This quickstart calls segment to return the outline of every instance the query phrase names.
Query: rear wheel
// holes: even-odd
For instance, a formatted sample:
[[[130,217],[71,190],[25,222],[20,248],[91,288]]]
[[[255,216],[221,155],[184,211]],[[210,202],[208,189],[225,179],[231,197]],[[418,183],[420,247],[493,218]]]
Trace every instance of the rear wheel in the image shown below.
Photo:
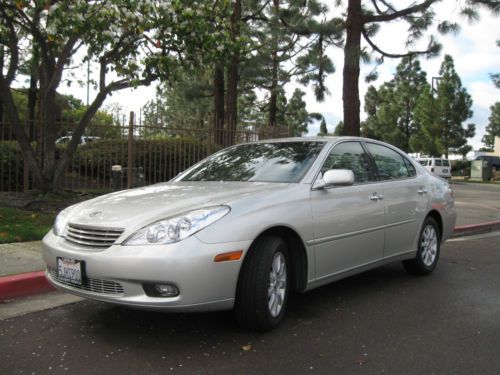
[[[280,237],[270,236],[262,236],[254,245],[245,262],[241,272],[236,298],[235,311],[238,322],[244,327],[264,331],[268,331],[278,326],[284,315],[288,298],[290,282],[288,252],[285,242]]]
[[[439,258],[440,250],[440,235],[438,226],[434,218],[430,217],[427,217],[424,222],[420,234],[417,253],[414,259],[403,261],[403,264],[405,268],[409,273],[417,275],[425,275],[432,272],[436,266]]]

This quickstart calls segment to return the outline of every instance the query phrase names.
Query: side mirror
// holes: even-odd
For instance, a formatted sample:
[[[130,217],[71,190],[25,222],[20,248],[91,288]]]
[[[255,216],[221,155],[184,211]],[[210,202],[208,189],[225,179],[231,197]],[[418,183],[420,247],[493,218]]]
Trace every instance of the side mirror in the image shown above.
[[[354,175],[352,170],[344,169],[330,169],[325,172],[322,179],[318,179],[312,187],[316,189],[321,189],[332,186],[350,186],[354,184]]]

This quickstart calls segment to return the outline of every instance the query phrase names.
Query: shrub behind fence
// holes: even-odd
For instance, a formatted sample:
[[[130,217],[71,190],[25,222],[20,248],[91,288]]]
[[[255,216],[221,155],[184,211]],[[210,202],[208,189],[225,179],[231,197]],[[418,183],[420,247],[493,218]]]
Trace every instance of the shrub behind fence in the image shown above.
[[[118,131],[106,133],[115,134],[114,138],[93,137],[89,135],[78,147],[67,169],[60,182],[60,188],[68,190],[102,190],[103,192],[111,190],[111,169],[113,165],[120,165],[125,169],[126,175],[130,172],[129,163],[129,150],[132,150],[132,172],[134,177],[132,186],[147,185],[170,180],[181,172],[224,146],[215,141],[223,139],[225,145],[288,136],[288,128],[264,128],[239,130],[230,134],[226,131],[222,134],[217,134],[212,128],[198,129],[176,129],[169,127],[154,127],[142,125],[126,126],[114,126]],[[18,144],[13,138],[6,124],[0,124],[3,130],[2,134],[10,134],[10,137],[0,137],[0,191],[21,191],[30,185],[29,174],[25,174],[25,164]],[[56,158],[60,157],[68,145],[58,144]],[[133,137],[128,137],[129,129],[133,129]],[[59,134],[60,139],[69,134]],[[123,186],[128,186],[125,178]]]

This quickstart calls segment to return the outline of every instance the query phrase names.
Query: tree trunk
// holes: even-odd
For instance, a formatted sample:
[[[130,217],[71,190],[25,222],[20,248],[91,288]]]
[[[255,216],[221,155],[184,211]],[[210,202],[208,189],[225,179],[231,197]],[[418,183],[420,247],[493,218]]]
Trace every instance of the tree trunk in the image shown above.
[[[43,149],[42,166],[43,183],[40,188],[45,192],[50,191],[54,191],[58,187],[54,183],[55,161],[55,144],[57,137],[57,130],[55,121],[56,117],[56,91],[47,87],[52,77],[53,73],[49,67],[45,66],[41,69],[40,94],[41,98],[40,102],[41,116],[42,122],[39,126],[43,129],[42,134],[42,151]]]
[[[275,49],[272,54],[272,83],[270,92],[269,107],[269,127],[276,127],[277,109],[277,103],[278,69],[278,61],[276,49],[277,49],[277,45],[275,45]]]
[[[0,96],[0,140],[4,140],[3,134],[4,130],[4,112],[2,99]],[[4,66],[4,47],[2,44],[0,47],[0,72],[3,72]]]
[[[238,83],[239,79],[239,52],[234,51],[229,58],[229,63],[227,73],[227,83],[226,106],[225,118],[226,128],[225,146],[231,145],[235,143],[236,136],[237,116]],[[230,20],[231,24],[230,29],[230,34],[231,42],[236,45],[240,30],[241,12],[241,0],[236,0],[233,2],[232,9],[233,9]]]
[[[223,140],[225,111],[224,94],[225,87],[224,86],[224,69],[222,64],[219,63],[215,65],[214,76],[213,92],[214,98],[214,133],[216,145],[217,144],[221,146],[224,144]]]
[[[346,41],[344,51],[343,84],[343,100],[344,122],[344,135],[355,136],[360,136],[360,111],[359,88],[360,62],[360,49],[361,33],[363,25],[363,17],[361,5],[361,0],[349,0],[348,4],[346,26]]]
[[[36,185],[40,186],[43,185],[43,178],[41,170],[33,149],[25,133],[24,128],[21,123],[17,109],[8,84],[0,73],[0,97],[2,101],[6,116],[11,124],[15,136],[20,146],[24,158],[28,161],[32,175]]]
[[[32,141],[35,139],[35,115],[37,96],[38,72],[38,49],[34,47],[33,51],[33,55],[31,63],[30,84],[28,95],[28,112],[27,116],[29,129],[29,140]]]

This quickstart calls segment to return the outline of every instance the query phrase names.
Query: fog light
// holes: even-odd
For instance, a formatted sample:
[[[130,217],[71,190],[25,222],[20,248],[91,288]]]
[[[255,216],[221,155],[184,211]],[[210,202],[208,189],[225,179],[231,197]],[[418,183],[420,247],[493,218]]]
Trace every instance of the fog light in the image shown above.
[[[178,295],[179,291],[176,286],[171,284],[156,283],[154,284],[143,284],[143,287],[147,295],[151,297],[174,297]]]

